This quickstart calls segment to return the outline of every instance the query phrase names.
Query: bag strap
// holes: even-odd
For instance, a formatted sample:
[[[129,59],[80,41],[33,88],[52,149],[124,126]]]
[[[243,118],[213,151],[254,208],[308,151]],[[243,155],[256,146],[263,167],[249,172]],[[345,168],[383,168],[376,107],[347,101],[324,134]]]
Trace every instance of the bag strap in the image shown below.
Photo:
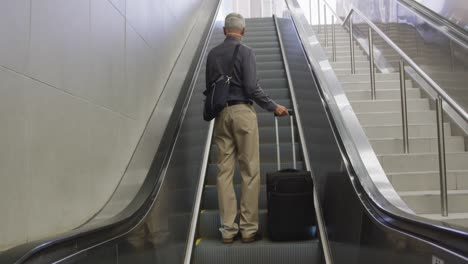
[[[239,50],[240,44],[237,44],[234,51],[231,62],[230,67],[228,73],[231,78],[233,76],[235,61],[235,57],[236,59]]]

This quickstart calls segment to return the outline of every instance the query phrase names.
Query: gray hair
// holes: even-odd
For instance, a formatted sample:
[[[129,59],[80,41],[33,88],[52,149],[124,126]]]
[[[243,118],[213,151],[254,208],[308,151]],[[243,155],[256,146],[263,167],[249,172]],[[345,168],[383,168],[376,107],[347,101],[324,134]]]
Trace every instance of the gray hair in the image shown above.
[[[243,16],[241,14],[232,12],[234,13],[232,13],[228,14],[225,19],[225,25],[224,27],[228,30],[239,30],[239,31],[245,28],[245,20]]]

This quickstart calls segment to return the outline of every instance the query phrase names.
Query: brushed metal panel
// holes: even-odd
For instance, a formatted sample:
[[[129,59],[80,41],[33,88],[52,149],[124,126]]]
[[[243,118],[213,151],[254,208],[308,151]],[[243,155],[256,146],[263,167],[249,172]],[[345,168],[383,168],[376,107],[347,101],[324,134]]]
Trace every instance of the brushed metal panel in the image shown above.
[[[26,87],[30,81],[22,76],[13,72],[0,67],[0,165],[0,202],[0,213],[3,217],[0,217],[0,249],[27,239],[27,230],[23,227],[26,226],[28,213],[28,204],[22,188],[29,185],[29,178],[27,174],[27,163],[26,156],[27,152],[26,127],[27,127],[26,114],[27,101],[26,96]]]
[[[25,73],[27,65],[27,59],[30,36],[30,7],[31,1],[27,0],[7,0],[1,2],[0,15],[0,65],[7,67],[21,73]]]
[[[90,6],[89,2],[77,0],[71,1],[58,1],[48,0],[46,1],[33,1],[31,8],[31,33],[28,69],[28,75],[57,88],[82,98],[87,98],[86,87],[90,86],[89,79],[89,61],[90,13]]]
[[[124,101],[128,99],[124,96],[127,88],[125,84],[125,20],[117,10],[106,0],[91,1],[91,37],[90,41],[91,51],[91,65],[90,63],[91,72],[90,77],[91,83],[86,92],[90,101],[94,103],[110,109],[115,112],[128,116],[128,113],[123,112],[123,107]]]

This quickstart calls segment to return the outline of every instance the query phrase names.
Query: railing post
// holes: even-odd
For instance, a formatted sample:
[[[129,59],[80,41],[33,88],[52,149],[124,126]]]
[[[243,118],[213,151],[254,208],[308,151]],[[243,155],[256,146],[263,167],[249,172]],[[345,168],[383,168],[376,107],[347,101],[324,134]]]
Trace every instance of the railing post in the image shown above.
[[[403,135],[403,145],[404,153],[409,153],[409,143],[408,122],[407,100],[406,86],[405,73],[404,65],[404,61],[400,60],[399,66],[400,74],[400,82],[401,104],[402,123]]]
[[[279,171],[281,168],[281,158],[279,144],[279,131],[278,126],[279,128],[278,121],[278,117],[275,116],[275,125],[276,143],[277,149],[276,147],[277,153],[277,167]]]
[[[349,22],[350,40],[350,54],[351,70],[351,74],[355,74],[355,63],[354,46],[353,30],[352,13],[349,18]]]
[[[336,49],[336,44],[335,27],[335,17],[336,16],[332,15],[332,22],[331,20],[332,26],[332,54],[333,62],[336,62],[337,58]]]
[[[325,47],[328,47],[328,34],[327,23],[327,19],[326,6],[325,3],[323,7],[324,11],[324,31],[325,43]]]
[[[373,48],[373,43],[372,30],[369,26],[368,33],[368,39],[369,51],[369,55],[370,61],[369,59],[370,67],[370,76],[371,92],[371,96],[372,100],[376,100],[376,96],[375,77],[374,59]]]
[[[318,15],[317,13],[318,17],[317,15],[318,19],[318,33],[322,32],[321,31],[321,25],[320,10],[320,0],[317,0],[317,11]]]
[[[445,140],[444,132],[443,111],[443,100],[439,95],[436,100],[437,126],[438,145],[439,167],[440,180],[441,200],[441,212],[442,216],[448,216],[448,201],[447,188],[446,167],[446,163]]]
[[[312,27],[312,9],[311,4],[312,6],[312,0],[309,0],[309,23]]]

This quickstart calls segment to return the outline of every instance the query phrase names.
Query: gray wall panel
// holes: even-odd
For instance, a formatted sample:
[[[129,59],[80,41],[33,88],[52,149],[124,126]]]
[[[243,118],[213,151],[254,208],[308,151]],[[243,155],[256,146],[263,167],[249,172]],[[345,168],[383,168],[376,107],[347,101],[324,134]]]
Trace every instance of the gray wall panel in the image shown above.
[[[0,2],[0,204],[0,214],[9,216],[0,218],[0,250],[30,240],[68,230],[85,222],[106,203],[119,183],[151,113],[154,108],[179,53],[197,16],[203,0],[180,1],[136,0],[73,0],[69,1],[53,0],[34,1],[28,0],[6,0]]]

